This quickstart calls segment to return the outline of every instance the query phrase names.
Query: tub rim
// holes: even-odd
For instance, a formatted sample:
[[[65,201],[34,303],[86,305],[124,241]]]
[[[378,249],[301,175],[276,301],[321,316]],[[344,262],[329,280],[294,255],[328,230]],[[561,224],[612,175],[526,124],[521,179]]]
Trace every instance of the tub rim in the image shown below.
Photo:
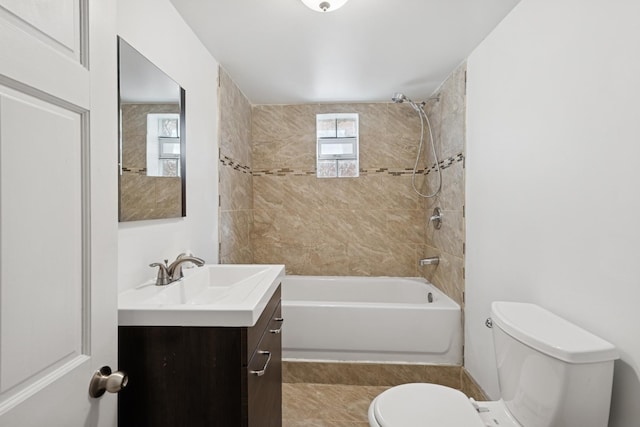
[[[390,303],[348,301],[348,302],[325,300],[310,300],[286,299],[283,293],[282,304],[288,306],[295,305],[306,307],[316,306],[329,307],[338,307],[351,306],[365,308],[372,308],[389,309],[394,308],[417,309],[423,309],[427,307],[434,310],[462,310],[461,305],[443,292],[443,291],[423,277],[376,276],[330,276],[308,275],[285,275],[282,279],[283,282],[290,278],[306,281],[317,280],[324,282],[337,282],[341,280],[354,281],[363,281],[370,280],[379,281],[391,279],[396,280],[403,280],[417,282],[424,285],[434,292],[439,297],[439,301],[431,303],[427,302],[415,303],[400,303],[388,302]]]

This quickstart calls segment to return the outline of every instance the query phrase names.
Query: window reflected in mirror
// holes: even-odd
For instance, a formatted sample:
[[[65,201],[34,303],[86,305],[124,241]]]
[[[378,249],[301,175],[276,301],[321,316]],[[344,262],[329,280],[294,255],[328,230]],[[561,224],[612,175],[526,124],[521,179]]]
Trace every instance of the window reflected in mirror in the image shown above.
[[[147,155],[146,159],[147,163],[147,176],[155,176],[180,177],[180,144],[179,125],[180,119],[179,114],[165,114],[149,113],[147,116],[147,138],[146,145]]]

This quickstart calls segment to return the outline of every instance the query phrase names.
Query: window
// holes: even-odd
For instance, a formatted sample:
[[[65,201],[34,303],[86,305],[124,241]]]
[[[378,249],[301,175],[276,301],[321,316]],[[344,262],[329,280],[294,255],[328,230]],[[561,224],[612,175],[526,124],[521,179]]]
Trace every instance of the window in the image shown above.
[[[181,144],[180,143],[180,123],[179,114],[147,114],[147,176],[160,176],[179,177],[181,172],[180,167]]]
[[[354,177],[359,177],[358,146],[358,114],[353,112],[348,114],[320,114],[316,115],[317,145],[317,178]]]

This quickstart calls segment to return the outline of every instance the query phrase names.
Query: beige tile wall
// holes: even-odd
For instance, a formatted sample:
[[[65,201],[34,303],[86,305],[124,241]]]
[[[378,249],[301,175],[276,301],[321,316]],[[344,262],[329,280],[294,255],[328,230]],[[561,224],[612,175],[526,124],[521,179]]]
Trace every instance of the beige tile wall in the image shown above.
[[[220,90],[221,132],[220,203],[221,263],[284,263],[288,274],[426,277],[460,303],[464,289],[464,157],[465,65],[461,65],[438,90],[440,101],[430,100],[426,108],[432,123],[437,152],[443,169],[443,191],[435,200],[426,200],[418,197],[411,188],[411,173],[415,160],[420,132],[420,122],[416,112],[407,105],[388,103],[276,105],[251,105],[225,72],[221,70]],[[355,112],[360,114],[360,178],[320,179],[315,177],[315,114]],[[433,191],[438,176],[431,170],[426,177],[418,176],[418,188],[424,192]],[[427,220],[435,206],[442,208],[444,220],[442,229],[434,230]],[[418,267],[418,260],[426,256],[440,256],[439,266]],[[432,155],[425,154],[420,166],[424,169],[433,165]],[[425,150],[430,148],[426,139]]]
[[[127,221],[178,217],[182,215],[181,181],[180,177],[155,177],[146,175],[147,115],[151,113],[180,113],[180,106],[176,104],[122,104],[122,173],[120,177],[119,189],[120,193],[119,216],[121,221]]]
[[[425,221],[425,245],[423,249],[423,256],[439,256],[441,263],[437,266],[424,266],[420,273],[459,303],[463,304],[464,284],[464,251],[465,233],[464,210],[465,197],[464,190],[464,169],[466,118],[466,64],[461,64],[441,86],[437,92],[440,98],[438,102],[427,102],[426,111],[432,125],[436,149],[442,168],[442,191],[436,198],[426,200],[427,215],[431,215],[435,207],[441,207],[443,220],[441,229],[436,230],[431,223]],[[429,182],[429,191],[438,183],[434,176]]]
[[[413,165],[420,123],[415,112],[405,105],[382,104],[315,104],[253,107],[254,223],[253,238],[256,262],[265,263],[277,262],[286,264],[288,274],[380,276],[418,276],[417,261],[422,252],[425,233],[423,225],[424,205],[410,190],[410,178],[406,170]],[[331,112],[359,112],[360,128],[360,178],[318,179],[315,175],[315,114]]]
[[[395,386],[406,383],[425,382],[442,385],[461,390],[469,396],[477,400],[488,400],[484,392],[466,370],[460,366],[383,363],[324,362],[314,361],[288,360],[283,362],[283,383],[336,384],[366,386]]]
[[[251,238],[251,231],[253,227],[253,188],[251,142],[251,107],[247,99],[224,70],[220,69],[219,97],[220,125],[220,148],[219,183],[220,205],[219,210],[220,262],[225,264],[234,263],[252,263],[254,259]]]
[[[418,382],[426,382],[438,384],[458,389],[461,387],[461,366],[412,364],[360,362],[325,362],[315,361],[285,360],[283,364],[283,382],[294,383],[340,384],[353,385],[384,386],[394,386],[407,383]]]

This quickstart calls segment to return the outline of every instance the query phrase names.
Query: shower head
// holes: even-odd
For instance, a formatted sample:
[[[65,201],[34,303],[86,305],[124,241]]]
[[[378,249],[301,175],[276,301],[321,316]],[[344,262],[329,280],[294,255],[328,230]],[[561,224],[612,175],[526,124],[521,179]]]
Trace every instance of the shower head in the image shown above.
[[[396,92],[392,97],[392,101],[399,104],[402,103],[407,102],[412,108],[418,112],[419,112],[421,108],[426,104],[423,102],[418,105],[411,100],[402,93]]]
[[[411,100],[406,97],[403,93],[395,92],[391,100],[395,103],[402,103],[406,101],[411,102]]]

